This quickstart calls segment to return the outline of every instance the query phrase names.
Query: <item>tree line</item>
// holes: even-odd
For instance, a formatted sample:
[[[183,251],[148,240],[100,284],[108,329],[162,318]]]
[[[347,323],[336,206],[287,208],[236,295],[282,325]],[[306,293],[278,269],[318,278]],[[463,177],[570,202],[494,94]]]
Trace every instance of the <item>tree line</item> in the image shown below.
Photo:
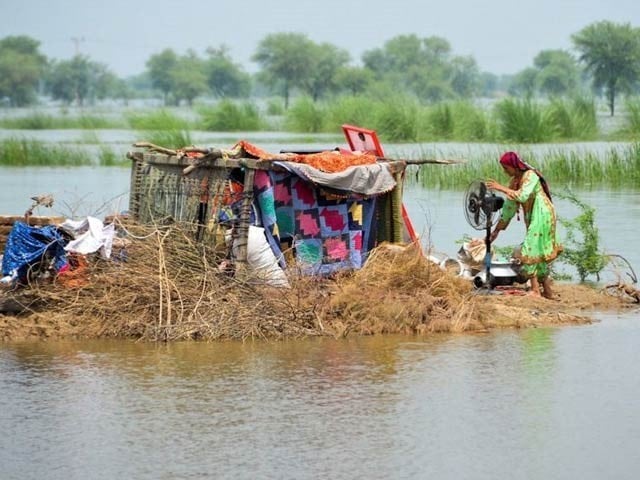
[[[400,35],[362,54],[360,65],[355,66],[346,50],[329,43],[316,43],[302,33],[275,33],[265,36],[258,44],[252,59],[259,67],[256,74],[248,74],[231,56],[227,46],[209,47],[202,56],[191,50],[181,55],[169,48],[151,56],[146,63],[144,73],[127,79],[119,78],[105,65],[79,54],[68,60],[47,59],[40,51],[40,42],[28,36],[9,36],[0,40],[0,104],[17,107],[37,104],[39,94],[67,104],[83,105],[108,98],[126,100],[134,97],[160,95],[165,104],[193,103],[197,97],[240,98],[270,94],[280,95],[287,109],[292,95],[304,94],[314,101],[338,95],[359,95],[380,96],[391,90],[404,92],[425,103],[464,98],[492,97],[502,93],[523,97],[561,97],[588,92],[606,99],[611,115],[615,112],[615,100],[622,94],[637,94],[640,90],[640,28],[600,20],[571,35],[573,52],[557,49],[538,52],[531,66],[514,75],[499,75],[481,71],[473,57],[455,55],[447,39],[435,36],[422,38],[415,34]]]

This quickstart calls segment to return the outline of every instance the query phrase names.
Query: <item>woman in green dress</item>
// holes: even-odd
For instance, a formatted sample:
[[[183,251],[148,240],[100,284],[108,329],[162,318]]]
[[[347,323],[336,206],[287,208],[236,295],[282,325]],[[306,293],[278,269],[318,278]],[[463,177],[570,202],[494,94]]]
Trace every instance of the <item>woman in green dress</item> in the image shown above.
[[[526,228],[526,237],[514,257],[521,261],[521,271],[530,279],[532,296],[553,298],[550,275],[550,263],[559,255],[563,248],[558,242],[556,236],[556,214],[548,185],[541,173],[519,158],[515,152],[506,152],[499,160],[506,174],[511,178],[508,188],[493,180],[486,181],[487,188],[503,193],[506,197],[500,220],[491,234],[491,242],[496,239],[500,231],[505,230],[514,216],[522,209]]]

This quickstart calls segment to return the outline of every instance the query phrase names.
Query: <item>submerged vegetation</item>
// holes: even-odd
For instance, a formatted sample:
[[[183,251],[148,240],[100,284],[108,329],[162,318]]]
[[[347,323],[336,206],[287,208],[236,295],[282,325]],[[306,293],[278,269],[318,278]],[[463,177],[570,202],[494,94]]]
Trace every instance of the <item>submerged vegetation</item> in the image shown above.
[[[607,186],[617,188],[638,188],[640,184],[640,143],[633,143],[619,148],[613,148],[601,155],[592,151],[578,152],[548,151],[532,160],[524,153],[524,158],[536,166],[553,185],[575,187]],[[474,180],[481,178],[496,178],[500,173],[496,168],[496,161],[501,152],[497,151],[476,155],[472,158],[467,158],[464,163],[444,167],[436,165],[423,165],[416,173],[417,180],[423,187],[457,189],[464,188]],[[431,156],[428,152],[423,156]]]
[[[131,162],[116,154],[113,150],[105,146],[101,147],[97,155],[85,150],[47,143],[32,139],[10,138],[0,141],[0,165],[17,167],[26,166],[56,167],[61,166],[78,166],[99,165],[104,166],[127,165]]]
[[[390,92],[381,92],[377,95],[338,96],[326,101],[314,101],[311,97],[303,96],[295,98],[287,110],[280,109],[274,100],[266,100],[262,106],[248,100],[236,101],[225,99],[211,105],[198,105],[188,110],[174,110],[167,108],[127,111],[123,114],[84,114],[73,116],[64,112],[56,116],[35,111],[23,116],[0,118],[0,128],[36,130],[49,129],[83,129],[90,130],[115,128],[142,131],[202,131],[223,132],[242,131],[247,132],[270,131],[301,133],[336,133],[342,124],[360,125],[376,130],[384,142],[417,142],[450,141],[490,143],[542,143],[581,141],[635,139],[640,131],[640,100],[631,97],[626,101],[624,112],[619,115],[619,123],[612,130],[598,125],[599,115],[595,100],[587,97],[559,98],[546,101],[509,97],[486,104],[467,100],[452,100],[426,104],[406,94]]]
[[[28,116],[16,117],[0,118],[0,128],[22,130],[43,130],[66,129],[102,129],[119,128],[124,126],[122,122],[111,120],[99,115],[90,115],[70,116],[65,114],[57,115],[56,116],[36,111]]]

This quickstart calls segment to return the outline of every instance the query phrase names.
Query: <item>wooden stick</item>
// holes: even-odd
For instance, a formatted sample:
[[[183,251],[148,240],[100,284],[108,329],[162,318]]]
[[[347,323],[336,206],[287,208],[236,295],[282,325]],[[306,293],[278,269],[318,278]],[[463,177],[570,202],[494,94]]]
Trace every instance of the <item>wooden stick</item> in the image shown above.
[[[378,157],[378,160],[383,161],[395,161],[404,162],[408,165],[436,164],[461,164],[467,162],[464,160],[437,159],[390,159]]]
[[[152,151],[169,155],[177,155],[177,151],[172,149],[165,148],[148,142],[137,142],[132,145],[135,147],[142,148],[146,148]]]

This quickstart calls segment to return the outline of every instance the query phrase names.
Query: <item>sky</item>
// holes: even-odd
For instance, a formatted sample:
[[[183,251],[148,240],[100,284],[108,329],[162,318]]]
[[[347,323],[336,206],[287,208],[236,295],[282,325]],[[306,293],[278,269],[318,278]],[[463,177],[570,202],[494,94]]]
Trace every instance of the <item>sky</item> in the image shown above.
[[[125,77],[142,73],[150,56],[170,47],[180,55],[191,49],[203,56],[207,47],[228,46],[231,58],[249,72],[255,72],[259,66],[250,60],[261,40],[269,34],[283,32],[303,33],[316,43],[328,42],[349,52],[354,65],[359,65],[362,52],[385,46],[385,42],[398,35],[414,34],[421,38],[436,36],[444,38],[450,43],[453,55],[473,55],[481,70],[497,74],[512,74],[532,65],[536,53],[548,49],[571,49],[571,36],[593,22],[604,20],[640,27],[640,0],[448,0],[121,0],[0,0],[0,38],[12,35],[27,35],[41,42],[40,51],[51,59],[68,60],[78,53],[89,56],[91,60],[105,64],[118,76]]]

